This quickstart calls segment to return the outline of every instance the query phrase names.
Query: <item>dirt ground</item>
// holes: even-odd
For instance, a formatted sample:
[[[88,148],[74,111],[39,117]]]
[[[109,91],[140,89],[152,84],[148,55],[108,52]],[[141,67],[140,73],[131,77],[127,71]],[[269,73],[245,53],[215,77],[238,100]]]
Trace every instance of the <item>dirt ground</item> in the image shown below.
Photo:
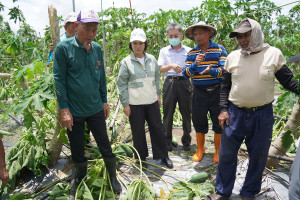
[[[182,128],[173,128],[173,137],[176,137],[178,141],[178,147],[174,147],[173,151],[168,154],[174,164],[174,168],[170,171],[161,169],[151,165],[148,168],[158,174],[167,181],[168,185],[160,179],[152,174],[147,174],[150,181],[158,196],[162,190],[168,194],[174,183],[180,181],[179,176],[185,180],[189,180],[193,174],[204,171],[208,171],[212,173],[210,181],[214,183],[215,179],[217,165],[212,162],[214,151],[213,137],[214,135],[211,130],[206,136],[206,141],[205,146],[206,152],[203,159],[198,163],[194,162],[192,158],[197,149],[195,131],[193,130],[191,134],[192,138],[191,147],[191,151],[184,151],[181,144]],[[258,200],[263,199],[288,199],[287,195],[288,187],[288,174],[290,166],[289,164],[282,163],[278,168],[271,171],[266,170],[264,175],[261,193],[257,197]],[[243,183],[248,162],[247,155],[242,151],[239,156],[239,163],[237,171],[237,177],[233,192],[231,199],[235,200],[238,199],[239,190]],[[3,140],[5,144],[5,149],[7,152],[18,139],[22,131],[20,126],[14,126],[13,122],[9,125],[0,124],[0,129],[15,133],[11,136],[4,136]],[[131,181],[137,179],[139,176],[139,171],[126,164],[121,164],[118,170],[119,174],[123,177],[127,185],[129,185]],[[62,158],[57,165],[50,169],[57,172],[63,172],[67,174],[70,174],[71,165],[67,158],[70,156],[70,152],[67,148],[63,148],[64,152],[61,154]],[[149,133],[147,133],[147,139],[149,152],[149,156],[146,161],[155,165],[163,166],[160,161],[152,159],[152,151]],[[130,142],[130,129],[127,127],[125,131],[119,137],[119,142],[128,141]],[[43,185],[53,181],[54,177],[49,176],[46,174],[43,180],[39,180]],[[122,185],[122,192],[118,199],[122,199],[126,192],[126,188]],[[31,180],[37,181],[37,179],[33,179]],[[107,132],[110,136],[110,131]]]
[[[212,162],[214,151],[213,137],[214,135],[211,130],[206,136],[206,141],[205,146],[206,152],[202,160],[198,163],[194,162],[192,158],[197,149],[196,140],[196,135],[193,130],[191,134],[192,138],[191,146],[191,150],[187,152],[183,150],[181,141],[182,129],[178,128],[173,128],[173,137],[177,138],[179,146],[174,148],[172,152],[169,152],[169,156],[174,163],[174,167],[171,171],[188,181],[193,174],[204,171],[208,171],[212,173],[210,181],[214,183],[215,181],[217,165]],[[270,170],[266,169],[264,175],[262,183],[261,192],[257,196],[256,200],[265,199],[279,200],[282,199],[288,199],[288,176],[290,167],[290,163],[281,162],[277,169]],[[233,200],[239,199],[239,193],[244,181],[248,164],[248,159],[247,152],[240,151],[238,157],[238,164],[235,184],[231,198]],[[171,174],[167,171],[160,171],[154,168],[163,178],[167,180],[170,185],[179,181],[174,174]],[[158,197],[160,190],[169,191],[165,184],[160,180],[152,179],[152,185],[157,192]],[[130,167],[120,167],[120,174],[125,175],[129,180],[133,180],[138,175],[130,170]],[[152,159],[150,138],[148,132],[147,135],[148,147],[150,155],[146,161],[154,164],[161,165],[161,163]]]

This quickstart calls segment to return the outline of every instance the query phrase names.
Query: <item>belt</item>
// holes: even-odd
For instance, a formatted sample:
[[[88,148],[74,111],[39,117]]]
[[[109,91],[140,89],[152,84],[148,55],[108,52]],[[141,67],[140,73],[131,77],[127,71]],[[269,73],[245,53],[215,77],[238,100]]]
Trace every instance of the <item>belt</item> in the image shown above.
[[[237,107],[249,113],[253,113],[253,112],[261,110],[272,104],[272,101],[271,103],[260,106],[254,107],[247,108],[249,107]]]
[[[167,76],[167,78],[174,80],[187,80],[182,76]]]
[[[207,88],[197,87],[198,88],[201,90],[208,91],[206,92],[211,92],[219,88],[220,88],[219,84],[217,87],[211,87]]]

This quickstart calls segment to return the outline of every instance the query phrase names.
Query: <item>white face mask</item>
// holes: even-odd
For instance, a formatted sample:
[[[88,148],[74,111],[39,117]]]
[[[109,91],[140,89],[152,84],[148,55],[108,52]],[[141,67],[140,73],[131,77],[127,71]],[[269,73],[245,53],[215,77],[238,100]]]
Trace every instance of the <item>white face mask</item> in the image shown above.
[[[179,38],[170,38],[168,39],[170,44],[175,47],[176,45],[177,47],[180,43],[181,42]]]

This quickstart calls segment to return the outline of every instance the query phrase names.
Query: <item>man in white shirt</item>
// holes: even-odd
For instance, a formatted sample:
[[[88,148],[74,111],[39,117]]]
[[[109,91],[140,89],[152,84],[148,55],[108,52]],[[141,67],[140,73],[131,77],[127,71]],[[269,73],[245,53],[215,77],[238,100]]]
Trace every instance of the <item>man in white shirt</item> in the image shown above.
[[[182,116],[183,135],[181,139],[183,146],[184,150],[186,151],[190,150],[191,136],[190,137],[191,127],[191,101],[192,89],[191,85],[190,80],[186,79],[182,76],[182,71],[185,65],[185,60],[187,53],[192,49],[180,43],[183,39],[182,28],[180,24],[174,23],[170,23],[166,29],[168,38],[170,45],[167,46],[161,49],[158,60],[158,64],[160,68],[160,71],[165,73],[166,78],[163,87],[163,123],[165,130],[167,141],[168,150],[172,152],[172,133],[173,117],[175,110],[177,102],[178,103],[180,112]]]

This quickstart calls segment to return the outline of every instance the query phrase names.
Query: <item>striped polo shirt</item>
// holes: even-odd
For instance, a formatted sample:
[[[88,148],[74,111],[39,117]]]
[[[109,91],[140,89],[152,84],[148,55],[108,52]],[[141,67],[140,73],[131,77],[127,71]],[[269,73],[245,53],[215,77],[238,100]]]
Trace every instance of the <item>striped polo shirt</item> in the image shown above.
[[[210,44],[205,56],[205,59],[199,64],[201,65],[196,65],[195,60],[198,54],[203,54],[203,53],[199,46],[197,44],[197,47],[191,50],[187,55],[185,63],[185,67],[182,73],[185,78],[187,78],[191,77],[192,79],[193,84],[197,87],[206,88],[211,88],[216,87],[221,84],[221,79],[222,73],[224,69],[223,67],[225,64],[225,62],[227,55],[225,48],[221,45],[213,43],[210,39]],[[201,75],[199,74],[207,68],[207,67],[211,65],[212,63],[212,68],[210,72],[207,74]]]

